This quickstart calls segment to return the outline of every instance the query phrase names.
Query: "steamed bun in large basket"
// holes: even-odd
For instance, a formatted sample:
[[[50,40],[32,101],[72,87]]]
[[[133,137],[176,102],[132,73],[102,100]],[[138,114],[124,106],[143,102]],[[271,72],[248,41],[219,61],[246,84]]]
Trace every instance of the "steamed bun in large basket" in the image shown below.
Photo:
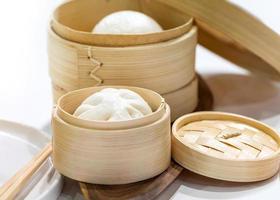
[[[120,11],[112,13],[106,16],[98,22],[92,31],[93,33],[102,34],[143,34],[148,33],[159,32],[163,30],[162,28],[155,20],[148,16],[140,12],[133,11],[127,10],[123,10],[125,11]]]

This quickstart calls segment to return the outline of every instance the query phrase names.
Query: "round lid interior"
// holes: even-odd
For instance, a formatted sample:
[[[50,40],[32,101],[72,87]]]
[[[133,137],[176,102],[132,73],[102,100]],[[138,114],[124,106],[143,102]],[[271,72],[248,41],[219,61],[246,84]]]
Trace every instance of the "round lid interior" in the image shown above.
[[[246,159],[261,159],[272,155],[279,150],[279,146],[275,139],[262,131],[255,128],[251,126],[238,122],[225,120],[202,120],[198,121],[192,122],[181,127],[177,132],[178,138],[181,142],[190,147],[194,149],[204,153],[210,156],[214,156],[220,158],[240,160]]]

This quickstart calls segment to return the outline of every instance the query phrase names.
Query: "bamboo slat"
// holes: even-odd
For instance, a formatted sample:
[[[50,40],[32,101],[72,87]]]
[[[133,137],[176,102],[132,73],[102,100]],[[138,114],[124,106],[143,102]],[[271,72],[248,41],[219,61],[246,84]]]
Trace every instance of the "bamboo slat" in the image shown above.
[[[165,100],[171,108],[171,120],[174,121],[180,116],[184,115],[185,114],[193,112],[197,106],[199,101],[198,96],[198,79],[196,76],[189,84],[175,91],[169,93],[163,94],[162,95]],[[201,101],[205,101],[202,98]]]

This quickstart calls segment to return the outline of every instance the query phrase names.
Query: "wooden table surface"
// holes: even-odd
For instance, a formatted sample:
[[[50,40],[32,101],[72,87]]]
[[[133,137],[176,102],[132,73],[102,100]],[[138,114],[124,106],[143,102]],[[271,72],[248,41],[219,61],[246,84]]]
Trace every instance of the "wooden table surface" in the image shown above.
[[[1,68],[0,79],[0,118],[24,123],[50,132],[49,127],[52,104],[50,81],[48,76],[47,49],[47,26],[52,9],[62,0],[20,1],[11,0],[1,4],[0,13],[1,34],[0,41]],[[233,112],[256,118],[269,124],[280,131],[280,84],[257,77],[213,54],[202,47],[197,48],[197,70],[207,82],[213,92],[215,100],[215,110]],[[280,181],[279,174],[266,181],[250,184],[231,183],[214,180],[197,175],[186,170],[167,190],[158,197],[159,200],[172,199],[177,200],[186,199],[190,200],[221,199],[276,199],[280,194]],[[253,1],[247,0],[231,0],[235,3],[245,8],[261,19],[276,32],[280,33],[280,22],[279,1],[271,0],[257,0]],[[60,200],[83,199],[76,182],[67,179]]]

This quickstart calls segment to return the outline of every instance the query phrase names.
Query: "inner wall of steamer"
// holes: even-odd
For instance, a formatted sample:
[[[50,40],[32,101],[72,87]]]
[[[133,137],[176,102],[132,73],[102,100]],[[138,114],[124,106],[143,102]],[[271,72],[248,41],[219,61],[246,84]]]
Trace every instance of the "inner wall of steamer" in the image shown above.
[[[84,0],[79,1],[74,1],[63,5],[55,11],[54,15],[58,22],[66,26],[75,30],[80,31],[90,32],[97,22],[99,22],[102,18],[111,13],[122,10],[133,10],[142,12],[146,14],[156,20],[164,29],[168,29],[175,28],[184,24],[191,18],[184,14],[177,11],[172,8],[153,1],[129,0],[120,0],[108,1],[102,0],[98,1]],[[79,11],[83,10],[83,12]]]

